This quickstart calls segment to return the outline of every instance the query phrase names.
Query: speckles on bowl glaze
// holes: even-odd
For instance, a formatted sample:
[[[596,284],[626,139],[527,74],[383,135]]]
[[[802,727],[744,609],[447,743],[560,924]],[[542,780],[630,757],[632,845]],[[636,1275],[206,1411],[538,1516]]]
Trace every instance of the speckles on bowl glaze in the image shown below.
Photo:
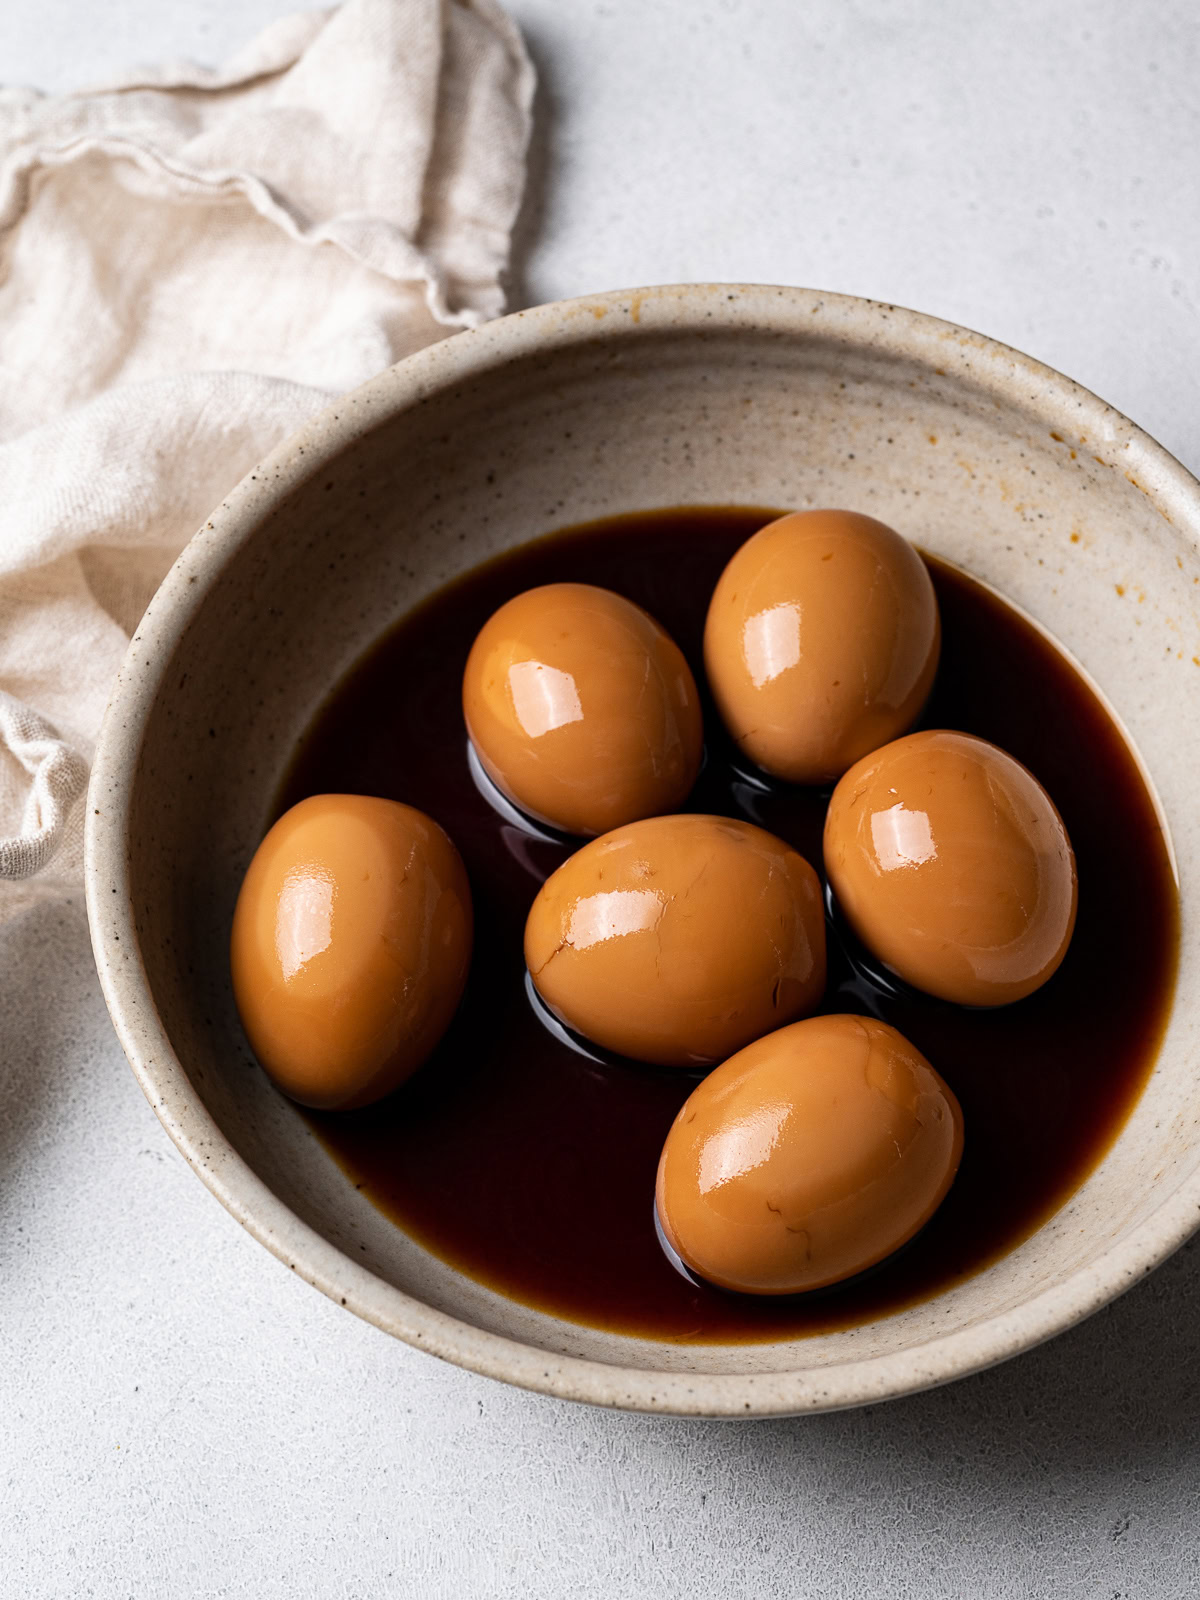
[[[1028,358],[966,331],[884,304],[797,289],[713,285],[631,291],[533,310],[434,345],[342,400],[256,469],[209,520],[156,597],[120,676],[99,745],[88,817],[88,897],[98,962],[114,1022],[146,1092],[185,1155],[235,1215],[305,1279],[395,1334],[465,1366],[544,1391],[614,1406],[708,1416],[800,1411],[885,1398],[983,1366],[1039,1340],[1104,1302],[1195,1228],[1198,1213],[1200,977],[1185,976],[1156,1077],[1117,1147],[1081,1194],[1071,1228],[1046,1229],[998,1267],[945,1300],[874,1326],[796,1345],[697,1351],[574,1331],[459,1279],[391,1228],[300,1131],[302,1123],[246,1062],[222,960],[234,891],[266,819],[285,758],[330,685],[393,619],[447,577],[549,527],[669,503],[843,505],[866,511],[993,583],[1072,647],[1131,725],[1166,802],[1186,887],[1200,858],[1200,819],[1191,800],[1200,759],[1200,629],[1194,624],[1200,489],[1179,466],[1108,407]],[[1182,972],[1200,975],[1200,936],[1185,918]],[[464,440],[487,438],[486,469],[464,469]],[[1174,1165],[1180,1179],[1166,1195],[1152,1175]]]

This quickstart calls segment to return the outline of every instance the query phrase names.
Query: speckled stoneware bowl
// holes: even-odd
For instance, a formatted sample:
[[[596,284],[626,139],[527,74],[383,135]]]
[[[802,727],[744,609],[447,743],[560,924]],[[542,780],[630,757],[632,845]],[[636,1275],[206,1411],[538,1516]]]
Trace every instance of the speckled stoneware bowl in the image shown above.
[[[1161,448],[1089,393],[1028,358],[960,328],[889,306],[788,288],[698,286],[610,294],[521,313],[425,350],[336,405],[279,450],[233,492],[182,555],[146,613],[112,696],[96,761],[88,815],[88,899],[96,957],[114,1024],[148,1098],[179,1148],[221,1202],[285,1263],[342,1305],[415,1345],[466,1367],[544,1392],[629,1409],[700,1415],[787,1414],[877,1401],[961,1376],[1024,1350],[1088,1315],[1161,1261],[1200,1224],[1200,927],[1191,911],[1200,856],[1200,613],[1200,486]],[[684,1346],[595,1332],[507,1301],[429,1256],[361,1197],[249,1058],[231,1002],[226,943],[235,894],[298,736],[338,677],[416,600],[477,561],[555,527],[640,508],[732,502],[782,506],[845,505],[872,513],[1001,589],[1076,654],[1133,733],[1172,830],[1183,893],[1181,976],[1167,1036],[1150,1083],[1114,1147],[1066,1207],[1009,1257],[933,1301],[852,1331],[768,1344]]]

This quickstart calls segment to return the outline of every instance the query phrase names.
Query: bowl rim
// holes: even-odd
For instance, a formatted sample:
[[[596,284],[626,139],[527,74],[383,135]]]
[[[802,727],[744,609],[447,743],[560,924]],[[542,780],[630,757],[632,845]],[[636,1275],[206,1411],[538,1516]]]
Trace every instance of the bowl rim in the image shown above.
[[[416,1300],[354,1261],[293,1213],[233,1148],[193,1088],[158,1015],[139,951],[133,915],[126,839],[143,735],[167,662],[229,561],[274,504],[376,425],[443,389],[529,353],[600,340],[633,340],[658,331],[757,329],[798,338],[819,334],[950,371],[947,344],[957,345],[956,374],[997,399],[1014,400],[1043,421],[1102,440],[1115,469],[1129,475],[1170,523],[1200,528],[1200,483],[1162,446],[1088,390],[1015,349],[941,319],[886,303],[789,286],[699,283],[609,291],[523,310],[427,347],[335,401],[274,450],[232,490],[182,552],[146,610],[112,688],[96,749],[86,808],[85,889],[93,949],[105,1000],[121,1044],[150,1104],[186,1161],[233,1216],[288,1267],[335,1301],[397,1338],[472,1371],[558,1398],[641,1412],[704,1417],[784,1416],[848,1407],[911,1394],[984,1369],[1070,1328],[1132,1286],[1200,1229],[1200,1171],[1183,1180],[1150,1216],[1110,1244],[1099,1257],[1011,1309],[905,1350],[823,1366],[747,1374],[684,1373],[618,1365],[548,1352],[475,1326]]]

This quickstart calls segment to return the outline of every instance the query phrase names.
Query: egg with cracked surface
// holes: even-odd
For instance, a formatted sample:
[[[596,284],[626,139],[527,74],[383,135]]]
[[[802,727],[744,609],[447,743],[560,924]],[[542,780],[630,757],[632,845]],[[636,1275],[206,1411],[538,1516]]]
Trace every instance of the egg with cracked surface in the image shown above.
[[[825,931],[819,880],[811,865],[785,842],[753,825],[724,817],[688,814],[648,819],[614,830],[582,847],[545,881],[528,914],[524,945],[527,968],[541,999],[565,1025],[604,1048],[626,1057],[666,1066],[707,1066],[724,1058],[754,1038],[811,1011],[820,1002],[825,980]]]
[[[726,728],[740,750],[762,770],[793,783],[816,785],[834,781],[859,757],[904,733],[916,719],[932,687],[940,652],[940,622],[936,597],[927,568],[908,539],[877,519],[845,510],[814,510],[788,514],[764,526],[736,551],[722,573],[709,604],[704,635],[704,661],[709,684]]]
[[[962,1116],[956,1097],[932,1066],[897,1030],[872,1018],[827,1014],[798,1022],[753,1042],[706,1077],[685,1102],[666,1137],[658,1169],[655,1202],[659,1225],[668,1247],[691,1273],[722,1288],[757,1295],[796,1294],[842,1282],[885,1260],[920,1231],[945,1197],[959,1165],[963,1140]]]
[[[321,1109],[350,1109],[380,1099],[416,1071],[434,1049],[454,1014],[466,981],[472,946],[472,904],[466,873],[455,846],[441,828],[421,811],[388,799],[326,793],[302,800],[278,819],[256,850],[237,900],[231,938],[231,966],[235,998],[247,1037],[262,1066],[280,1089],[304,1104]]]
[[[824,832],[824,862],[837,905],[856,936],[878,960],[909,985],[950,1002],[979,1007],[1005,1005],[1027,997],[1052,977],[1067,953],[1077,914],[1076,862],[1066,827],[1046,790],[1032,773],[1007,752],[976,736],[950,730],[928,730],[901,738],[866,757],[845,774],[831,797]]]
[[[478,633],[468,657],[463,680],[463,710],[468,733],[481,765],[500,791],[528,815],[568,833],[595,836],[632,820],[679,809],[695,782],[704,752],[699,693],[682,651],[645,610],[610,590],[582,583],[554,583],[522,592],[501,606]]]

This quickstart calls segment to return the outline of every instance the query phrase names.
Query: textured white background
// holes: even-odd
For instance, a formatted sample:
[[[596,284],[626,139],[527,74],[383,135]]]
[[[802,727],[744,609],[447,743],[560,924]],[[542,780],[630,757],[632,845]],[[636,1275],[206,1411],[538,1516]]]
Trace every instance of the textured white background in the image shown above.
[[[1200,1592],[1200,1248],[1186,1249],[1139,1289],[1074,1333],[994,1373],[889,1407],[780,1424],[686,1424],[593,1413],[523,1395],[442,1366],[383,1337],[303,1286],[234,1224],[183,1165],[142,1099],[113,1038],[93,977],[81,903],[41,910],[0,935],[0,1595],[288,1597],[786,1597],[1176,1597]],[[634,283],[710,277],[785,281],[882,297],[950,317],[1021,346],[1096,389],[1200,471],[1200,17],[1189,0],[686,0],[509,0],[542,72],[538,133],[512,288],[517,304]],[[0,0],[0,80],[67,88],[125,62],[185,54],[215,62],[295,0]]]

